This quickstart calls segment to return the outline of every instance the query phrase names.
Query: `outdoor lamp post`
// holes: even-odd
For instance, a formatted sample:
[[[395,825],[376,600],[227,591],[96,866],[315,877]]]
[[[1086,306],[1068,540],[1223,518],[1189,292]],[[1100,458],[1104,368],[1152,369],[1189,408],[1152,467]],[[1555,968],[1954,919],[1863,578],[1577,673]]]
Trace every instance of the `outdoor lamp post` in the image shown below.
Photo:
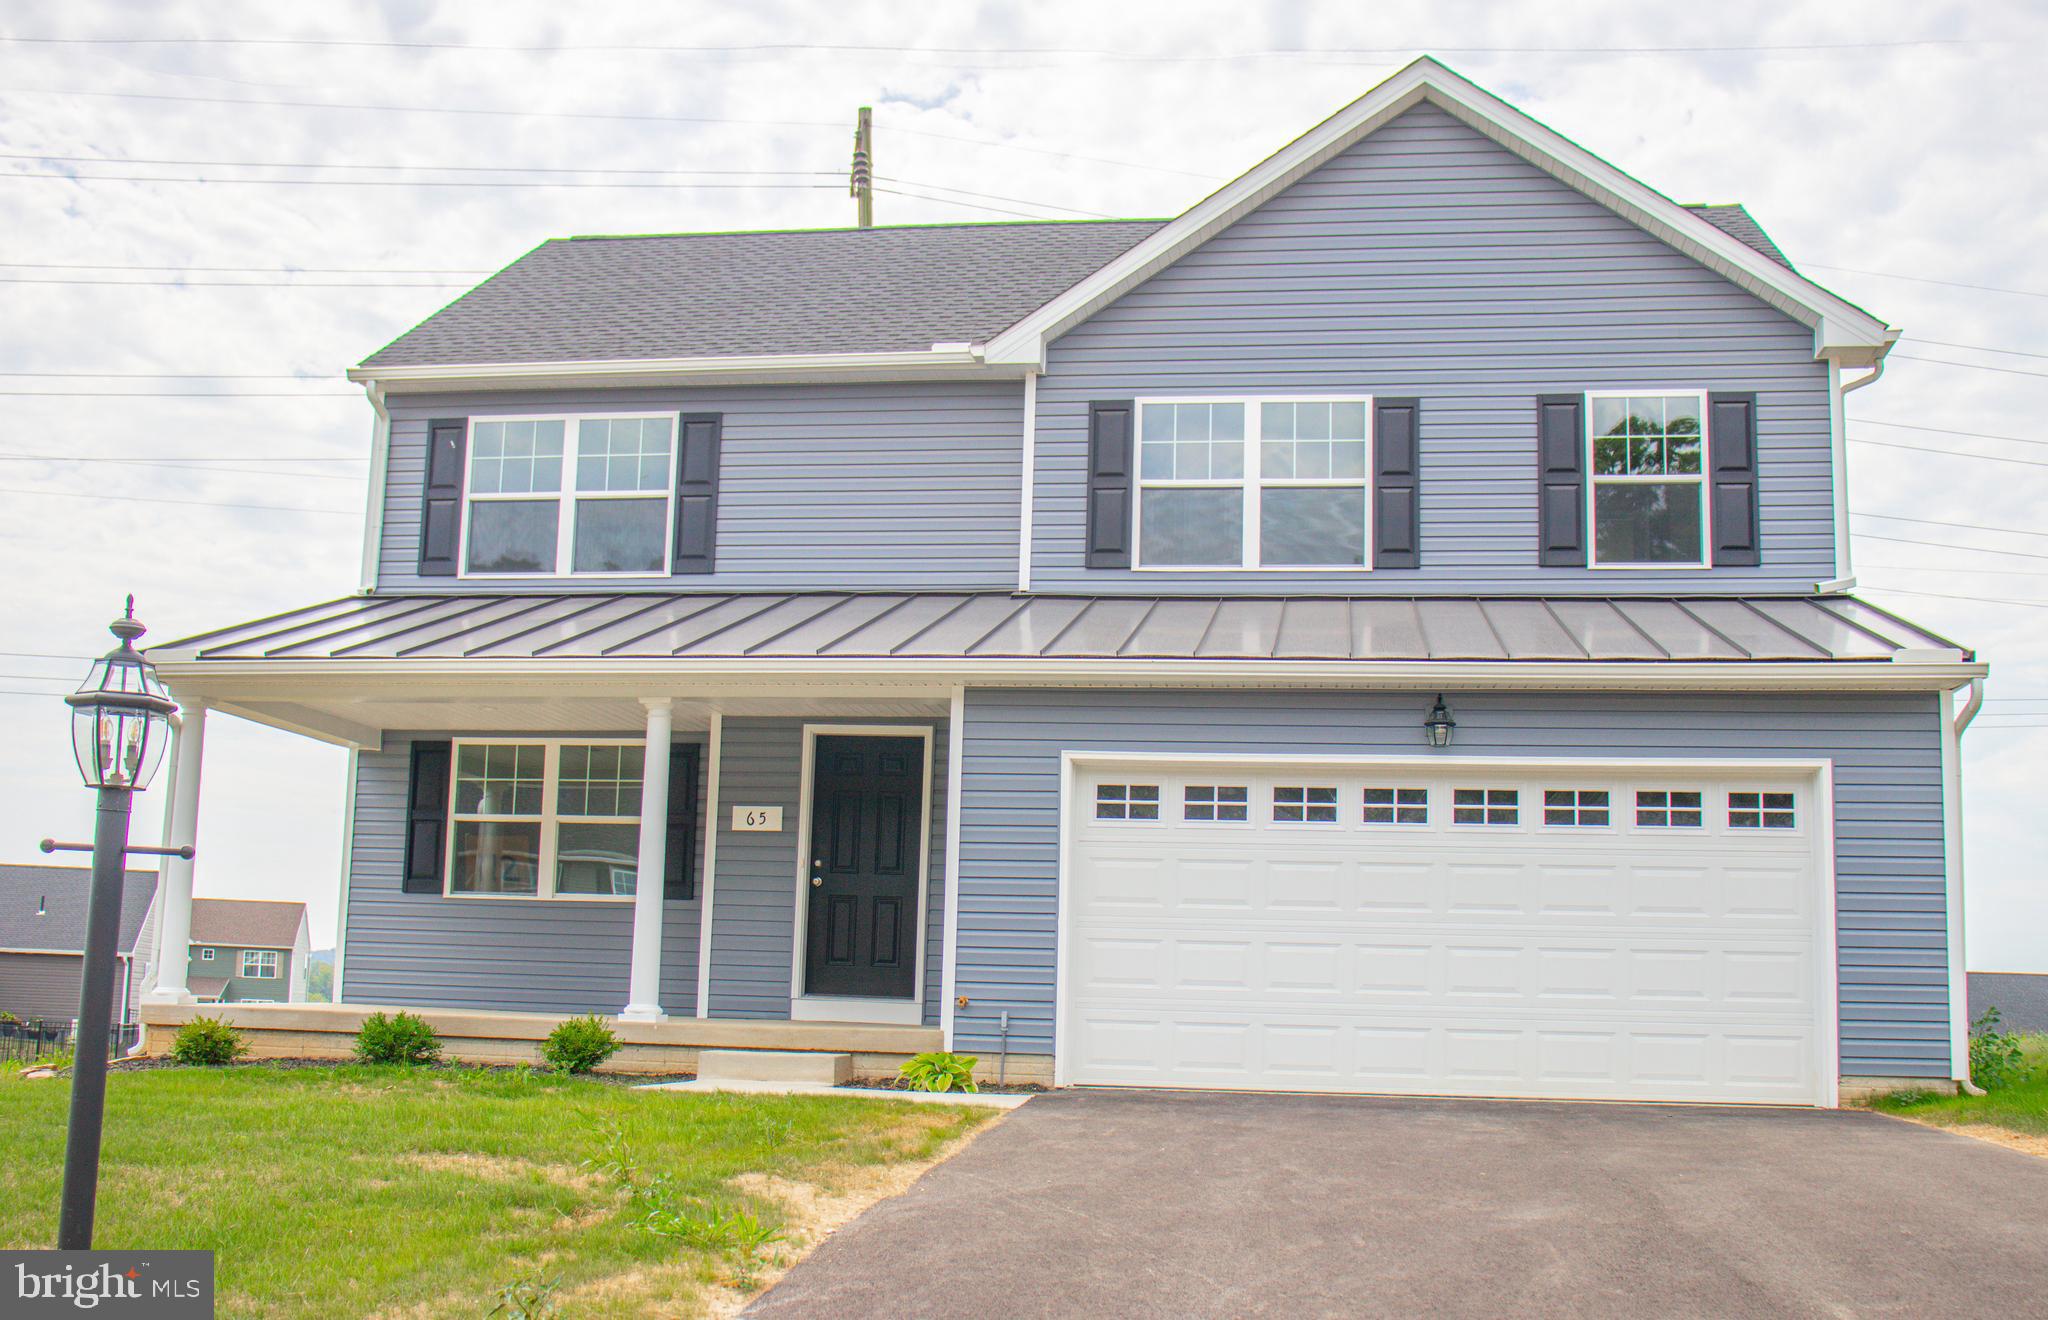
[[[1441,749],[1450,746],[1456,723],[1440,693],[1424,722],[1425,740],[1433,748]]]
[[[72,744],[84,784],[99,791],[94,839],[90,845],[42,840],[42,851],[91,851],[93,859],[73,1074],[58,1245],[59,1250],[85,1250],[91,1247],[115,978],[119,918],[126,856],[130,852],[191,857],[190,848],[128,847],[132,793],[146,788],[160,763],[175,707],[148,661],[132,645],[146,630],[134,617],[132,595],[123,616],[109,626],[119,646],[95,662],[82,687],[64,699],[72,708]]]

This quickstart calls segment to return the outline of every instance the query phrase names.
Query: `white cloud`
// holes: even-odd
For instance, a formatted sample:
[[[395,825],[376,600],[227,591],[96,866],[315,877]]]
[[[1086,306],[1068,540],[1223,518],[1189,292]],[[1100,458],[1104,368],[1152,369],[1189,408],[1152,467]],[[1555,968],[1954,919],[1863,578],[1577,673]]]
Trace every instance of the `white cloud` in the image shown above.
[[[0,224],[10,261],[194,266],[496,268],[553,234],[838,225],[852,218],[842,179],[855,106],[876,104],[878,174],[1116,214],[1172,215],[1425,48],[1632,173],[1681,200],[1744,201],[1795,260],[2048,292],[2048,196],[2035,54],[2048,27],[2041,13],[1884,1],[1842,24],[1839,6],[1184,3],[902,6],[867,0],[652,11],[538,4],[278,6],[222,3],[164,11],[80,0],[16,8],[18,34],[316,35],[335,39],[620,45],[609,53],[0,44],[4,87],[813,122],[820,127],[309,110],[5,92],[0,151],[166,159],[826,171],[813,188],[595,189],[288,187],[0,179]],[[121,595],[132,589],[159,639],[345,593],[355,586],[361,482],[315,478],[299,463],[267,476],[0,460],[0,487],[336,509],[335,515],[0,495],[0,556],[8,581],[0,650],[96,652]],[[308,395],[340,390],[340,370],[446,301],[456,289],[23,286],[9,294],[0,336],[8,371],[305,373]],[[2048,697],[2048,610],[1888,595],[1908,615],[1983,649],[1997,665],[1992,707],[1967,740],[1972,962],[1981,967],[2048,969],[2034,768],[2043,763]],[[339,754],[222,719],[209,756],[202,891],[307,898],[323,942],[333,931]],[[0,450],[106,456],[364,455],[369,415],[359,399],[132,400],[6,397]],[[1961,522],[2036,527],[2048,470],[1859,445],[1851,474],[1858,508]],[[35,838],[85,829],[90,804],[69,778],[62,715],[53,701],[0,695],[0,857],[32,859]],[[1851,415],[2031,437],[2048,381],[1900,359]],[[1926,339],[2044,351],[2041,300],[1816,270],[1834,288]],[[1958,595],[2048,599],[2048,562],[1871,541],[1856,546],[1865,582]],[[761,50],[723,56],[652,51],[647,46],[808,42],[1023,49],[1014,57]],[[1713,54],[1590,54],[1556,48],[1898,41],[1958,37],[1976,44]],[[1852,426],[1863,437],[2048,460],[2048,449]],[[1983,535],[1869,520],[1866,530],[2048,552],[2048,538]],[[957,206],[884,196],[882,222],[989,218]],[[1900,352],[2048,371],[2048,362],[1907,343]],[[915,129],[1134,163],[1123,166],[909,134]],[[0,670],[75,679],[79,664],[23,657]],[[4,377],[0,389],[162,386]],[[1277,46],[1318,53],[1234,59]],[[20,159],[0,171],[64,168]],[[0,688],[62,688],[14,677]],[[0,278],[66,274],[0,268]],[[289,390],[287,381],[217,386]]]

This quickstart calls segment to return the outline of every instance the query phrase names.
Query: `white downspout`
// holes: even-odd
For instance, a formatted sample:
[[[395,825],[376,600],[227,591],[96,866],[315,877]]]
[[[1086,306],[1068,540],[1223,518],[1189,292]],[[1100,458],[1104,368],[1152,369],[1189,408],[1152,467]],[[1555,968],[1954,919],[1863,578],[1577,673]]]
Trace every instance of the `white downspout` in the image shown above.
[[[1835,534],[1835,581],[1827,585],[1834,590],[1847,590],[1855,586],[1849,508],[1849,479],[1846,425],[1846,394],[1876,382],[1884,373],[1884,358],[1879,358],[1869,373],[1847,382],[1841,380],[1839,362],[1828,361],[1830,389],[1830,422],[1833,439],[1833,492]]]
[[[1966,1088],[1970,1085],[1968,1062],[1969,1019],[1964,896],[1964,857],[1960,744],[1962,736],[1983,705],[1983,679],[1971,679],[1962,708],[1954,709],[1954,692],[1943,694],[1942,760],[1943,764],[1945,886],[1947,895],[1946,914],[1949,935],[1951,1059],[1951,1076]]]
[[[366,395],[374,413],[371,451],[367,476],[366,515],[359,584],[361,593],[369,594],[377,585],[384,517],[383,513],[389,445],[390,421],[383,389],[376,380],[365,382]]]
[[[1035,443],[1038,372],[1027,372],[1024,378],[1024,392],[1020,472],[1021,476],[1018,593],[1027,595],[1032,589],[1033,530],[1035,486]]]

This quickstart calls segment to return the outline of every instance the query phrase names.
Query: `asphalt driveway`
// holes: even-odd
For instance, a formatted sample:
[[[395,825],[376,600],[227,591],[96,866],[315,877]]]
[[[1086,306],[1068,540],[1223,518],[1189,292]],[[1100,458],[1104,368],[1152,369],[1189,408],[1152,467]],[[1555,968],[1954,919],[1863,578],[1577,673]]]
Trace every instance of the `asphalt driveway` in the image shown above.
[[[2039,1314],[2048,1303],[2048,1160],[1868,1113],[1071,1090],[1034,1099],[900,1196],[876,1206],[830,1239],[748,1310],[747,1316],[1201,1316],[1374,1314],[1696,1316]]]

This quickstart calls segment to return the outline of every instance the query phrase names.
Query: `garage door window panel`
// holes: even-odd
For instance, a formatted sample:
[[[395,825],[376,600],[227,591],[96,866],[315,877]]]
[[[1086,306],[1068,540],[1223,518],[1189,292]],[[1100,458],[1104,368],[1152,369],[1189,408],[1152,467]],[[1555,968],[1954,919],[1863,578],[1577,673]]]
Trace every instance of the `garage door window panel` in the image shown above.
[[[1543,823],[1547,826],[1580,828],[1587,827],[1605,827],[1611,824],[1610,793],[1606,790],[1553,790],[1545,790]]]
[[[1428,789],[1418,787],[1364,787],[1362,794],[1363,811],[1362,818],[1365,825],[1398,825],[1423,826],[1429,824]]]
[[[1277,824],[1336,824],[1338,819],[1338,794],[1335,786],[1276,786],[1273,791],[1272,821]]]
[[[1158,784],[1100,784],[1096,790],[1095,818],[1099,821],[1138,822],[1156,822],[1160,820],[1160,790]]]
[[[1507,827],[1519,825],[1519,790],[1504,788],[1459,788],[1454,790],[1452,824],[1468,826]]]
[[[1183,820],[1189,823],[1206,824],[1249,824],[1249,788],[1245,785],[1186,785],[1183,790]]]
[[[1636,794],[1636,825],[1645,828],[1702,828],[1704,821],[1701,790],[1639,790]]]
[[[1790,792],[1731,791],[1728,796],[1729,825],[1731,829],[1792,829],[1796,826],[1795,795]]]

